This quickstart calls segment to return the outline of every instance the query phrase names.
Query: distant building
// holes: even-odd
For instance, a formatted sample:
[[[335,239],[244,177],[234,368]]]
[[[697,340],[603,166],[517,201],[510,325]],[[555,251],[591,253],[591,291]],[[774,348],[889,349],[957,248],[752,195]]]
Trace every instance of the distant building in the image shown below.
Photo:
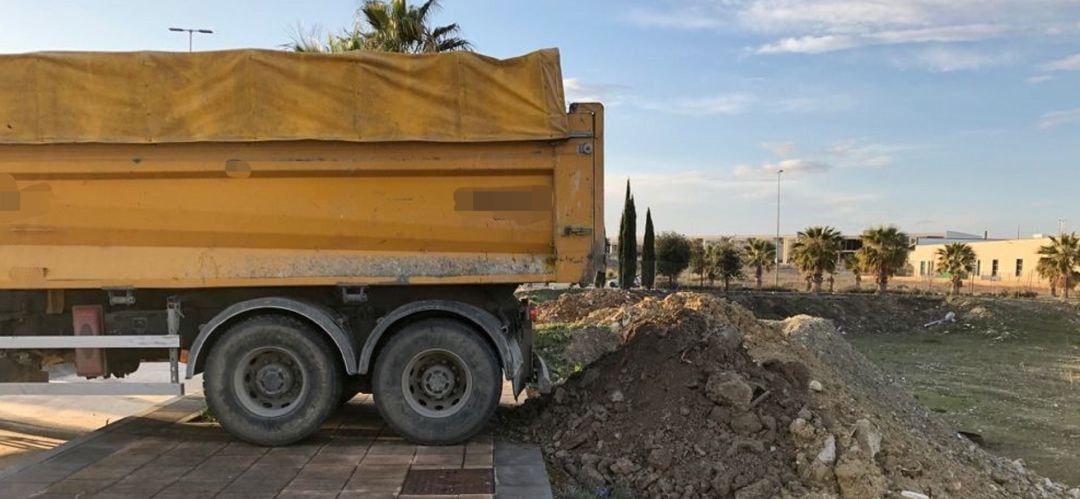
[[[1038,249],[1049,243],[1049,238],[1041,235],[1027,239],[1004,240],[943,238],[941,240],[921,239],[909,256],[909,262],[913,268],[913,277],[926,279],[948,277],[936,272],[937,250],[952,242],[962,242],[968,244],[976,253],[976,265],[972,278],[978,283],[1015,287],[1047,288],[1050,284],[1041,278],[1035,270],[1039,260]]]

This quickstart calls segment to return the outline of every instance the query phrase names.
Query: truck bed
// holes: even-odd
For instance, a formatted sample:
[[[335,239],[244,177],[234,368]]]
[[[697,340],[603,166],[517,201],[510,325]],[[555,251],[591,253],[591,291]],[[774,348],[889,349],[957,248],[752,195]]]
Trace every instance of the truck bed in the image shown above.
[[[597,105],[584,105],[569,113],[571,139],[458,143],[407,142],[369,143],[312,140],[246,143],[93,144],[0,145],[0,288],[35,289],[126,287],[161,288],[362,284],[414,284],[575,282],[590,280],[603,248],[602,185],[602,109]]]

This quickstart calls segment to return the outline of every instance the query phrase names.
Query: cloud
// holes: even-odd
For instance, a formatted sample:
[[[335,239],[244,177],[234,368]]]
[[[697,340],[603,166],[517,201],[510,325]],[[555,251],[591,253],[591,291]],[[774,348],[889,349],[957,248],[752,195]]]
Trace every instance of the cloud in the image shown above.
[[[1046,129],[1073,122],[1080,121],[1080,108],[1049,112],[1042,115],[1039,120],[1039,128]]]
[[[1045,64],[1041,67],[1045,70],[1050,71],[1080,71],[1080,52]]]
[[[774,156],[781,158],[788,158],[796,155],[799,151],[798,146],[792,142],[765,142],[760,145]]]
[[[930,28],[885,31],[862,34],[846,34],[812,35],[785,38],[758,48],[756,52],[762,54],[797,53],[808,54],[817,54],[852,49],[865,46],[954,42],[967,42],[983,40],[999,35],[1006,31],[1004,27],[989,25],[968,25],[966,26],[949,26]]]
[[[894,154],[907,148],[901,146],[873,143],[852,139],[848,139],[835,142],[826,150],[826,154],[834,164],[844,168],[865,167],[878,168],[886,166],[892,163]]]
[[[608,106],[621,104],[625,99],[625,94],[630,88],[622,85],[612,84],[607,84],[587,83],[576,77],[570,77],[563,80],[564,93],[568,103],[577,102],[602,102]]]
[[[717,115],[734,115],[756,111],[770,113],[823,113],[845,111],[856,107],[858,101],[849,95],[841,94],[771,98],[743,92],[733,92],[708,96],[675,98],[660,100],[632,97],[628,99],[633,105],[645,110],[667,112],[675,114],[698,116]]]
[[[1053,77],[1049,75],[1036,75],[1026,79],[1026,82],[1030,84],[1040,84],[1049,81],[1053,79]]]
[[[757,44],[749,51],[760,54],[821,54],[873,46],[903,46],[933,43],[948,44],[1014,37],[1070,36],[1080,32],[1080,2],[1074,0],[721,0],[682,0],[659,7],[634,9],[627,19],[637,25],[650,28],[718,31],[764,38],[764,42]],[[969,57],[967,64],[930,64],[928,70],[956,70],[985,67],[985,63],[972,62]]]
[[[737,165],[734,170],[734,175],[739,178],[749,179],[765,177],[774,175],[781,171],[788,174],[815,173],[826,173],[834,167],[827,163],[817,161],[795,158],[791,159],[786,159],[776,162],[766,163],[757,167],[753,167],[746,165]]]
[[[902,68],[913,67],[938,72],[949,72],[984,69],[1002,66],[1015,61],[1015,54],[1008,52],[989,53],[967,49],[941,46],[943,47],[933,47],[917,51],[911,56],[897,61],[897,65]]]

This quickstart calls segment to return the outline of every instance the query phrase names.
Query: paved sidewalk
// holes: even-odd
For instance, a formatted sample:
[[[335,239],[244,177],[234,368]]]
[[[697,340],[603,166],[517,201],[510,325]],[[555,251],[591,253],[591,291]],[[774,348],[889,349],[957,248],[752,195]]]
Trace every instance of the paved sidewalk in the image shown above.
[[[540,449],[493,442],[491,436],[481,436],[462,446],[430,447],[412,445],[392,433],[381,420],[369,396],[358,397],[324,425],[324,429],[313,438],[291,447],[263,448],[239,442],[215,425],[185,423],[205,408],[201,396],[182,397],[141,417],[130,418],[0,471],[0,497],[78,498],[193,498],[206,497],[229,498],[273,497],[329,498],[552,497]]]

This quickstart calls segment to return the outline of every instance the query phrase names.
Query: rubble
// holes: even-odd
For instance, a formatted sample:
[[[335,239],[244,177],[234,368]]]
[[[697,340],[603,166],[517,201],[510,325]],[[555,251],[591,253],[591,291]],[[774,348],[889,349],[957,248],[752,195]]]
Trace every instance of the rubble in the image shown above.
[[[623,345],[573,376],[550,395],[500,414],[500,430],[513,438],[540,443],[555,481],[574,483],[588,491],[597,486],[629,492],[630,497],[692,498],[825,497],[858,498],[883,497],[1076,497],[1066,487],[1033,474],[1022,465],[992,455],[962,439],[884,376],[875,366],[851,348],[830,321],[801,315],[780,321],[759,321],[745,309],[709,295],[684,293],[638,298],[613,290],[604,290],[603,297],[576,296],[577,303],[612,303],[616,305],[575,314],[581,327],[606,327],[627,339]],[[572,316],[562,309],[556,316],[562,319]]]

